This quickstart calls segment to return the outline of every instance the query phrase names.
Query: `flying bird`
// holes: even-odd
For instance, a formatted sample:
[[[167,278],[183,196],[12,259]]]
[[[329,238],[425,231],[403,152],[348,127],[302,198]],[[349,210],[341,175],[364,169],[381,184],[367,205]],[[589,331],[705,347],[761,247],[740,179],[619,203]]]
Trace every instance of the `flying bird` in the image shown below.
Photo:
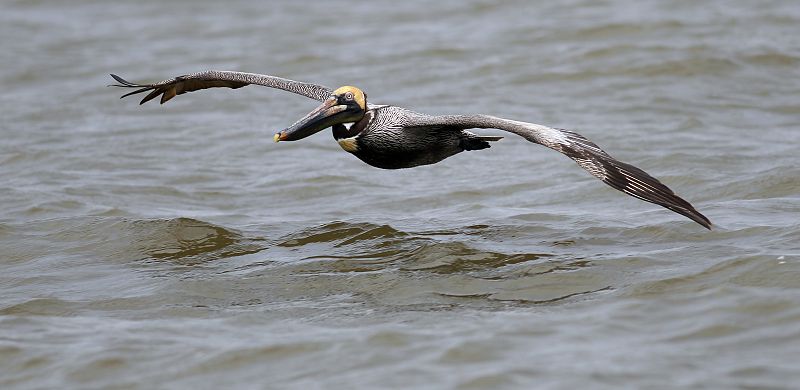
[[[497,129],[516,134],[531,142],[545,146],[567,156],[592,175],[614,188],[636,198],[659,205],[685,216],[710,230],[711,221],[658,180],[637,167],[615,159],[591,141],[576,132],[482,114],[464,115],[428,115],[415,112],[401,107],[368,103],[366,93],[357,87],[344,86],[334,90],[324,86],[267,75],[229,71],[205,71],[176,77],[152,84],[135,84],[111,73],[118,83],[112,86],[136,89],[120,97],[146,93],[140,105],[159,96],[162,104],[178,95],[207,88],[224,87],[236,89],[252,84],[285,90],[320,101],[321,105],[287,128],[274,135],[274,142],[300,140],[330,127],[334,138],[342,148],[371,166],[387,169],[397,169],[432,164],[464,151],[474,151],[490,148],[490,143],[503,137],[474,134],[470,129]]]

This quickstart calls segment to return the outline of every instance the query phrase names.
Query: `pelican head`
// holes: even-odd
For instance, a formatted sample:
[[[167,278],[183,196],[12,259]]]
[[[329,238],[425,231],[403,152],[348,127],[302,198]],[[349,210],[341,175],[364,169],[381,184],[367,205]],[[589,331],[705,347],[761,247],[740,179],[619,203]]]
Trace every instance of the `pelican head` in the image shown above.
[[[321,105],[288,128],[277,133],[274,137],[275,142],[299,140],[314,134],[326,128],[339,124],[357,122],[363,118],[367,110],[366,95],[361,89],[351,86],[344,86],[335,90]]]

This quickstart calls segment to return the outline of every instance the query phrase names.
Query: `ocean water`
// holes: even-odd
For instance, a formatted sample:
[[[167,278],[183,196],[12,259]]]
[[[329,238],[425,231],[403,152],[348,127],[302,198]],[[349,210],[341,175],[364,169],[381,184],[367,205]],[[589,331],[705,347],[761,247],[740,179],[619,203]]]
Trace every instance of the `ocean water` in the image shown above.
[[[800,4],[793,1],[570,1],[544,3],[520,1],[364,2],[6,1],[0,13],[0,135],[0,387],[5,389],[354,388],[623,388],[792,389],[800,380]],[[511,134],[487,150],[459,154],[436,165],[393,171],[374,169],[341,150],[327,131],[299,142],[274,144],[271,136],[318,105],[312,100],[268,88],[213,89],[180,96],[164,105],[117,98],[125,91],[108,87],[113,72],[135,82],[151,82],[206,69],[259,72],[331,86],[355,85],[367,91],[371,103],[399,105],[430,114],[482,113],[579,131],[616,157],[647,170],[688,200],[716,224],[711,232],[677,214],[611,190],[561,155]]]

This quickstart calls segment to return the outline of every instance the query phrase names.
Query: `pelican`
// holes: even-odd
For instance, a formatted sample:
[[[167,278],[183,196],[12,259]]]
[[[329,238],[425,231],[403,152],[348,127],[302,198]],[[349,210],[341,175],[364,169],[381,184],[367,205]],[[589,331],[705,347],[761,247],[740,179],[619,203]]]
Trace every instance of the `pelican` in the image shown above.
[[[482,114],[466,115],[428,115],[415,112],[401,107],[368,103],[366,93],[357,87],[344,86],[334,90],[324,86],[267,75],[241,72],[212,70],[179,76],[152,84],[135,84],[111,73],[112,78],[119,83],[112,86],[136,89],[120,98],[147,92],[140,105],[160,96],[161,105],[178,95],[207,88],[224,87],[236,89],[252,84],[285,90],[320,101],[321,105],[287,128],[274,135],[274,142],[300,140],[330,127],[334,138],[343,149],[371,166],[387,169],[408,168],[436,163],[461,152],[480,150],[490,148],[490,142],[499,141],[502,137],[477,135],[468,129],[498,129],[518,135],[531,142],[545,146],[567,156],[588,172],[608,185],[633,197],[656,204],[687,217],[710,230],[711,221],[661,182],[639,168],[615,159],[591,141],[576,132]]]

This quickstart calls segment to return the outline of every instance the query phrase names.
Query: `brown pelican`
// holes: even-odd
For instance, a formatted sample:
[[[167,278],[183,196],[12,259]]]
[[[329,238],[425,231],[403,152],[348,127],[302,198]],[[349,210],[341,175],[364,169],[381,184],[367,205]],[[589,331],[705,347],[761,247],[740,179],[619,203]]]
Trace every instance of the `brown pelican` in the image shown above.
[[[562,153],[576,162],[584,169],[610,186],[636,198],[659,205],[685,216],[710,230],[711,222],[689,203],[675,194],[671,189],[639,168],[615,159],[582,135],[571,131],[486,115],[427,115],[391,105],[376,105],[367,102],[367,95],[358,88],[347,85],[334,90],[323,86],[266,75],[231,71],[206,71],[177,77],[152,84],[135,84],[111,74],[118,83],[113,86],[137,88],[121,97],[147,92],[140,105],[160,95],[162,104],[178,95],[202,89],[217,87],[239,88],[252,84],[281,89],[321,101],[321,105],[306,116],[274,136],[275,142],[299,140],[332,126],[334,137],[342,148],[372,166],[387,169],[407,168],[435,163],[463,151],[489,149],[490,143],[503,137],[477,135],[467,129],[489,128],[507,131]]]

